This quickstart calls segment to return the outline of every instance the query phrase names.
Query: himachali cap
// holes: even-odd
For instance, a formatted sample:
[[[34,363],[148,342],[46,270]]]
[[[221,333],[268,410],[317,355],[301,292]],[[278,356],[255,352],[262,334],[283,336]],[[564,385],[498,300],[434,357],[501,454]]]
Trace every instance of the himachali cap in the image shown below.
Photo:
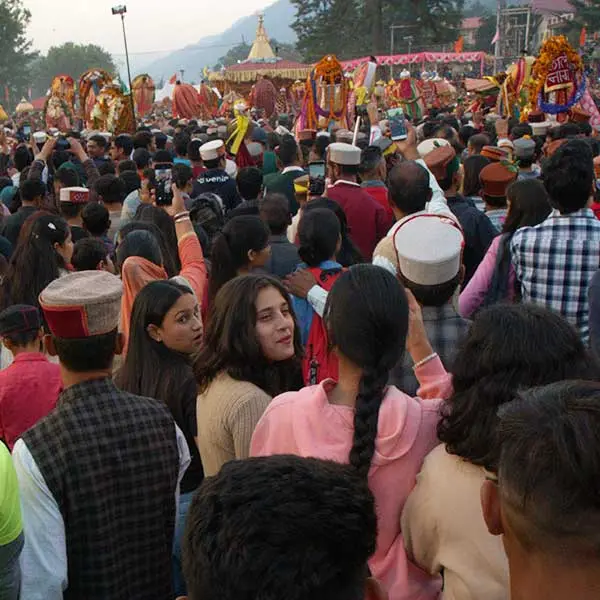
[[[551,157],[560,147],[568,142],[568,140],[563,138],[563,139],[554,140],[547,145],[545,152],[546,153],[546,157]]]
[[[550,128],[552,122],[546,121],[541,122],[531,122],[530,125],[532,129],[533,136],[545,136]]]
[[[340,129],[335,132],[335,138],[337,142],[351,144],[353,140],[354,136],[353,132],[346,129]]]
[[[445,180],[449,175],[449,166],[456,157],[455,149],[449,145],[444,146],[439,146],[425,156],[424,161],[428,168],[439,182]]]
[[[202,160],[216,160],[225,155],[225,146],[223,141],[219,139],[208,142],[200,147],[200,153]]]
[[[303,130],[298,133],[298,140],[301,141],[315,140],[317,134],[316,130],[312,130],[308,129],[307,130]]]
[[[516,168],[512,169],[502,163],[492,163],[483,168],[480,173],[480,180],[482,187],[483,194],[487,196],[498,197],[505,197],[508,186],[517,179],[518,173]]]
[[[88,189],[83,187],[67,187],[61,189],[59,198],[60,202],[63,202],[75,204],[84,204],[88,202],[90,193]]]
[[[70,274],[55,280],[46,287],[38,297],[49,329],[56,337],[66,339],[77,339],[106,334],[117,329],[119,320],[123,287],[121,280],[116,276],[103,271],[84,271]]]
[[[482,148],[481,155],[489,159],[494,162],[499,162],[505,160],[509,157],[508,152],[501,148],[494,146],[487,145]]]
[[[515,155],[517,159],[528,159],[533,157],[535,153],[536,145],[534,141],[528,136],[525,136],[514,141]]]
[[[398,261],[399,270],[405,279],[418,285],[433,286],[445,283],[456,277],[460,270],[462,252],[464,244],[464,237],[460,227],[451,219],[440,215],[426,214],[409,218],[399,227],[394,235],[394,245]]]
[[[328,148],[328,157],[331,162],[339,165],[350,166],[358,166],[361,162],[361,149],[350,144],[337,142],[329,145]]]
[[[445,146],[450,146],[450,142],[442,138],[430,138],[420,143],[417,147],[417,151],[422,158],[426,157],[430,153],[437,148]]]
[[[591,115],[577,106],[574,106],[570,112],[570,121],[577,123],[582,123],[589,122]]]
[[[39,330],[41,326],[41,320],[39,311],[36,307],[28,305],[19,304],[9,307],[0,313],[0,336],[8,336],[12,334],[16,334]]]
[[[253,142],[256,142],[266,144],[267,142],[267,134],[265,130],[261,128],[254,128],[252,132],[251,138]]]
[[[38,131],[33,133],[33,138],[35,143],[37,144],[41,144],[46,142],[48,137],[45,131]]]

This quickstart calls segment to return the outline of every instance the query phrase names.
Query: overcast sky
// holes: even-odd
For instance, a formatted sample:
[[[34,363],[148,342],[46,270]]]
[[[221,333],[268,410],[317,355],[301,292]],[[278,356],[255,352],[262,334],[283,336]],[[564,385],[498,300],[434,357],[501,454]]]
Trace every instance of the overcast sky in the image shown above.
[[[111,15],[111,6],[126,3],[128,12],[125,20],[130,54],[171,51],[196,42],[204,36],[220,33],[241,17],[250,15],[272,4],[275,0],[230,0],[220,3],[208,0],[129,0],[125,2],[117,0],[23,0],[24,5],[33,13],[28,33],[33,40],[35,49],[46,52],[50,46],[57,45],[70,41],[77,43],[95,43],[116,54],[124,52],[120,18]]]

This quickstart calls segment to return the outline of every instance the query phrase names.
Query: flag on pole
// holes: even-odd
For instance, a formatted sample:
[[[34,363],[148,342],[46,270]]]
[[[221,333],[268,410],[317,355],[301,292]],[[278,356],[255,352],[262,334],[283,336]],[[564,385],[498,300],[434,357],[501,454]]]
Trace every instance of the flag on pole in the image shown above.
[[[498,28],[491,43],[493,45],[494,45],[498,43],[500,39],[500,32]]]
[[[169,84],[175,85],[174,84],[176,83],[177,79],[177,74],[175,73],[169,80]]]
[[[464,49],[464,38],[461,34],[458,39],[455,43],[454,48],[455,53],[462,53]]]
[[[9,103],[10,99],[10,94],[8,85],[5,85],[5,100],[7,104]]]
[[[580,39],[579,43],[580,47],[584,47],[586,43],[587,35],[587,31],[585,26],[581,28]]]

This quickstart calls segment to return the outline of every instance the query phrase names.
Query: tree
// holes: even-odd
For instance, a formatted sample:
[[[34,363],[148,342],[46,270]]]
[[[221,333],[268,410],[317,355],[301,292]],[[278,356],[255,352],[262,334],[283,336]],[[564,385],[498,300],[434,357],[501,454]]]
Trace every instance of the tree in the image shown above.
[[[568,35],[569,39],[576,47],[579,46],[579,38],[582,27],[586,28],[588,35],[595,32],[600,31],[600,0],[570,0],[570,3],[575,13],[573,19],[565,23],[564,32]]]
[[[69,42],[60,46],[50,48],[47,55],[36,60],[31,66],[31,73],[36,95],[45,95],[55,75],[64,74],[69,75],[76,80],[87,70],[91,68],[97,68],[107,70],[111,75],[116,73],[117,69],[110,54],[102,48],[94,44],[82,45]]]
[[[10,99],[10,108],[14,108],[22,95],[26,94],[28,79],[27,65],[35,57],[35,53],[31,51],[31,41],[27,39],[26,30],[32,14],[22,6],[21,0],[0,0],[0,80],[9,91]]]
[[[497,17],[494,15],[489,15],[483,18],[482,23],[475,36],[475,50],[479,51],[492,52],[492,41],[494,38],[496,32],[497,22]]]
[[[447,44],[455,41],[462,16],[464,0],[291,0],[297,9],[296,18],[292,26],[298,37],[298,47],[309,60],[315,60],[327,53],[334,53],[345,59],[370,54],[378,54],[389,51],[388,39],[389,31],[383,24],[400,25],[404,34],[398,34],[401,38],[412,36],[414,49],[427,49],[439,44]]]

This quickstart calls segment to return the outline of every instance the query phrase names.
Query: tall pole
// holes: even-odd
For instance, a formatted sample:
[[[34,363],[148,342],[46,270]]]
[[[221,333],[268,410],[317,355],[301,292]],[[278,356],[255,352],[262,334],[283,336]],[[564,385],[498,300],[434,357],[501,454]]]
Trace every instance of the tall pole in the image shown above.
[[[530,35],[530,29],[531,11],[531,7],[528,7],[527,10],[526,31],[525,34],[524,50],[527,54],[531,54],[529,37]]]
[[[393,24],[390,28],[391,35],[390,44],[390,55],[393,56],[394,52],[394,28]],[[390,80],[393,79],[393,65],[391,60],[390,63]]]
[[[498,73],[499,69],[500,51],[501,50],[500,43],[500,35],[501,13],[501,0],[497,0],[497,16],[496,39],[494,61],[494,73]]]
[[[124,41],[125,50],[126,54],[126,60],[128,76],[128,80],[130,93],[130,99],[132,112],[134,123],[134,127],[137,127],[137,123],[135,109],[135,105],[133,95],[132,81],[131,76],[129,56],[128,52],[128,48],[124,18],[124,13],[121,13],[122,25]]]

